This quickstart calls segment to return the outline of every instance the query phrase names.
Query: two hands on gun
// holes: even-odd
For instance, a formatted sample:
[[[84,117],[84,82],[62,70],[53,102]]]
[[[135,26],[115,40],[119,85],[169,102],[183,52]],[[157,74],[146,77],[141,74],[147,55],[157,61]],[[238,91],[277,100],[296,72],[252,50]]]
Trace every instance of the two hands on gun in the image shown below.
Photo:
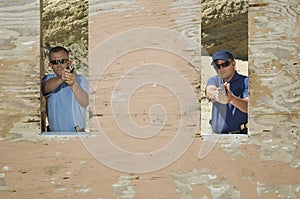
[[[74,85],[75,81],[75,79],[74,66],[72,64],[68,64],[66,68],[62,73],[62,77],[61,77],[63,81],[64,81],[70,86]]]
[[[232,99],[232,95],[230,91],[230,84],[227,82],[226,82],[220,87],[218,87],[214,85],[211,85],[207,86],[206,93],[207,99],[212,102],[218,102],[222,104],[226,104],[230,102]]]

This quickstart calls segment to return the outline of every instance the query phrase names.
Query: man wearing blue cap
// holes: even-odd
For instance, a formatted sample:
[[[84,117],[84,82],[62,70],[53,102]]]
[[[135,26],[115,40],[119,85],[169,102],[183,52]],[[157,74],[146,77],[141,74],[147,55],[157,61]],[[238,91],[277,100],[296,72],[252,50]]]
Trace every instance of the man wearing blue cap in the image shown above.
[[[247,133],[246,127],[248,120],[248,77],[242,75],[238,73],[235,68],[236,64],[234,57],[229,51],[225,50],[219,50],[212,55],[212,64],[217,72],[218,75],[212,77],[208,80],[205,91],[207,99],[213,102],[212,111],[212,118],[211,123],[213,132],[218,133],[226,134],[237,133]]]

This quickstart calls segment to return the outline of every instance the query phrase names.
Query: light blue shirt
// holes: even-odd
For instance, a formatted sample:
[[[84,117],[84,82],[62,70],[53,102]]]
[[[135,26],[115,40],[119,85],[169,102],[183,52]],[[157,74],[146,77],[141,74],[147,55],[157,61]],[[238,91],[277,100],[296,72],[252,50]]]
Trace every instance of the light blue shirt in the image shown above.
[[[81,106],[75,97],[73,92],[68,84],[64,82],[54,90],[49,93],[44,93],[47,99],[47,114],[50,130],[56,132],[76,132],[75,127],[78,126],[81,128],[86,128],[86,108]],[[86,78],[82,75],[76,74],[76,81],[87,94],[88,92],[88,82]],[[57,77],[56,74],[50,74],[43,77],[42,83],[45,83],[48,79]]]

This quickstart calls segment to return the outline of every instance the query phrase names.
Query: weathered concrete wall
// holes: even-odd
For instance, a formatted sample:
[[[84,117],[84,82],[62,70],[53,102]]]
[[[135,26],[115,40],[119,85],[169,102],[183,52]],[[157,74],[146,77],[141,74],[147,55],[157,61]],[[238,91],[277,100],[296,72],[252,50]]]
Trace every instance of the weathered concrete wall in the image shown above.
[[[0,90],[0,99],[1,103],[0,110],[0,137],[5,139],[8,138],[37,135],[39,131],[40,111],[40,24],[40,5],[38,0],[26,0],[24,1],[2,1],[0,4],[0,27],[1,31],[0,40],[0,63],[1,67]]]

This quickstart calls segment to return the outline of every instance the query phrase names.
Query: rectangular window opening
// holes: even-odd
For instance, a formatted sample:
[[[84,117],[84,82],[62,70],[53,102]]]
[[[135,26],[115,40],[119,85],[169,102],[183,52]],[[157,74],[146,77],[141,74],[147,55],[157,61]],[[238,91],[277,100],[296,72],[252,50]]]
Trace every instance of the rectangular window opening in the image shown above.
[[[72,112],[73,116],[69,114],[61,116],[61,117],[58,121],[61,119],[66,121],[66,123],[71,120],[65,118],[75,117],[74,122],[74,130],[66,131],[51,131],[49,123],[49,118],[47,114],[47,99],[48,95],[45,95],[43,91],[43,79],[45,75],[53,74],[57,75],[51,67],[57,67],[68,64],[69,62],[64,63],[60,61],[65,57],[52,58],[59,61],[52,65],[49,64],[49,50],[56,46],[61,46],[65,48],[69,51],[69,58],[72,62],[72,66],[74,66],[77,80],[77,75],[81,75],[80,82],[87,82],[87,84],[81,85],[83,90],[87,90],[87,95],[89,94],[88,90],[88,11],[88,0],[80,1],[76,4],[70,4],[66,1],[52,1],[40,0],[41,10],[41,42],[40,40],[41,48],[41,66],[40,70],[41,86],[41,109],[40,107],[41,115],[41,135],[60,136],[68,136],[88,134],[89,129],[88,112],[89,107],[79,108],[77,103],[72,102],[74,98],[68,98],[70,102],[68,102],[67,106],[76,108],[81,110],[76,113]],[[85,122],[74,115],[78,115],[86,117]],[[53,108],[52,114],[57,114],[59,108]],[[66,6],[62,6],[62,4],[69,4]],[[79,15],[76,13],[82,13]]]
[[[220,121],[220,115],[225,115],[228,110],[214,109],[219,111],[219,114],[215,114],[214,119],[219,115],[218,119],[212,120],[212,102],[207,97],[205,92],[207,84],[210,78],[217,75],[219,70],[213,64],[212,55],[219,50],[225,49],[232,53],[236,62],[235,66],[236,71],[240,74],[248,77],[248,1],[242,1],[233,6],[230,4],[224,1],[222,6],[213,6],[214,2],[212,1],[204,0],[201,5],[202,20],[201,25],[201,82],[200,86],[201,94],[200,102],[201,110],[201,126],[200,135],[210,135],[215,133],[212,128],[221,130],[222,129],[231,129],[226,127],[230,125],[230,122],[227,122],[228,125],[215,121]],[[222,133],[225,133],[221,135],[248,136],[249,132],[245,134],[241,131],[244,126],[248,127],[248,119],[246,124],[242,121],[240,130],[235,127],[232,127],[233,131]],[[224,81],[225,76],[221,78],[219,73],[220,82]],[[229,117],[223,117],[223,120],[230,121]],[[221,83],[219,86],[222,92],[223,88]]]

